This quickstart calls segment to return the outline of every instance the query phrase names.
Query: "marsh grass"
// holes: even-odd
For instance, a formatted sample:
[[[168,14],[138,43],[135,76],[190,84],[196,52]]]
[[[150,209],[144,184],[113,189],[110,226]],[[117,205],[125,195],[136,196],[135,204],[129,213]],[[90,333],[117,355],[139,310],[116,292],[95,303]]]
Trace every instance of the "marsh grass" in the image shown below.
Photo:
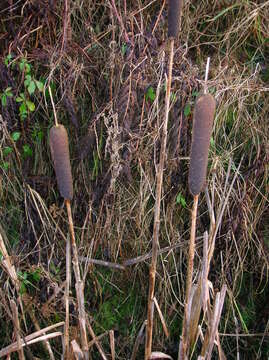
[[[268,357],[268,238],[267,234],[268,224],[268,70],[267,23],[269,8],[268,2],[241,2],[231,5],[229,1],[185,1],[180,38],[175,44],[171,107],[168,125],[169,148],[165,165],[159,241],[160,248],[180,243],[179,247],[158,256],[155,295],[171,335],[167,340],[157,313],[153,331],[153,349],[177,357],[182,324],[192,197],[187,190],[187,184],[194,99],[202,89],[206,57],[211,56],[209,90],[218,101],[209,155],[208,191],[219,227],[215,240],[215,249],[210,268],[209,279],[216,293],[226,283],[227,291],[218,331],[221,346],[228,360],[234,358],[238,352],[242,358],[263,359]],[[62,51],[63,15],[62,3],[50,2],[48,7],[38,1],[2,12],[0,27],[2,36],[0,48],[3,64],[9,49],[17,58],[25,54],[35,77],[47,79],[56,84],[53,92],[57,114],[70,133],[70,149],[74,186],[73,214],[79,255],[119,263],[149,252],[151,245],[156,182],[156,169],[160,148],[160,133],[164,110],[166,63],[163,56],[163,48],[167,27],[166,7],[158,2],[115,4],[121,24],[109,2],[70,2],[69,34]],[[14,144],[9,137],[15,131],[22,131],[17,104],[10,97],[1,109],[0,154],[0,222],[5,234],[5,246],[17,272],[32,273],[37,266],[40,270],[40,285],[25,295],[31,299],[24,305],[25,323],[19,306],[20,336],[28,336],[36,331],[28,310],[32,312],[41,329],[64,320],[65,245],[68,227],[62,200],[58,193],[49,153],[47,133],[53,122],[53,113],[47,97],[35,98],[36,109],[24,125],[25,133],[32,149],[32,157],[23,157],[23,137]],[[86,277],[85,288],[86,314],[96,336],[106,334],[98,340],[109,360],[111,354],[108,330],[115,330],[116,359],[130,358],[139,332],[146,318],[147,278],[150,263],[148,259],[122,272],[111,268],[105,275],[105,285],[98,275],[103,269],[83,261],[79,264]],[[1,349],[14,341],[13,324],[10,319],[12,298],[17,303],[18,294],[1,259],[1,301],[0,312]],[[202,265],[203,233],[210,230],[210,213],[205,194],[201,194],[197,221],[196,254],[194,265],[194,286],[197,282]],[[14,93],[22,90],[21,76],[1,65],[0,94],[10,85]],[[79,332],[74,283],[72,283],[70,337],[75,338]],[[45,346],[31,345],[24,348],[29,354],[43,359],[49,356]],[[60,358],[61,340],[57,337],[49,341],[55,358]],[[203,347],[199,337],[192,350],[192,358],[196,358]],[[38,144],[31,136],[37,125],[44,135]],[[94,360],[102,356],[94,343],[90,348],[90,355]],[[144,342],[143,334],[135,358],[143,358]],[[154,89],[155,99],[145,99],[149,87]],[[205,334],[208,322],[200,318],[201,331]],[[185,207],[176,201],[179,192],[186,201]],[[95,162],[97,156],[102,165],[96,170]],[[14,150],[6,155],[4,147],[10,147]],[[217,347],[213,347],[213,357],[217,355]],[[101,311],[103,303],[109,311]],[[119,300],[118,308],[113,304]]]

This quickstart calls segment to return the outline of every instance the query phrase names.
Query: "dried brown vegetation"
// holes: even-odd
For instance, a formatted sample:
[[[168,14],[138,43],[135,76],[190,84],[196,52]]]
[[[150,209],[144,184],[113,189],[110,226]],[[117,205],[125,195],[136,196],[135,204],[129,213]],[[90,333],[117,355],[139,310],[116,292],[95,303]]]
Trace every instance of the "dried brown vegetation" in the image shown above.
[[[154,217],[154,207],[164,119],[166,78],[168,73],[167,42],[168,3],[155,1],[136,2],[132,1],[0,1],[0,93],[1,97],[0,138],[0,233],[1,237],[0,270],[0,353],[5,356],[15,350],[21,358],[59,359],[62,353],[63,324],[65,316],[67,222],[62,199],[58,192],[49,149],[49,130],[53,124],[53,113],[46,85],[51,84],[57,114],[68,131],[74,191],[72,210],[81,278],[84,283],[86,320],[89,354],[92,359],[141,359],[144,355],[148,284]],[[268,202],[268,45],[269,2],[185,1],[182,10],[182,30],[175,41],[166,149],[164,161],[154,301],[155,310],[152,341],[153,357],[168,356],[177,359],[183,319],[192,197],[187,189],[195,102],[204,85],[204,70],[207,57],[211,57],[210,74],[207,86],[217,103],[209,153],[207,185],[199,200],[196,228],[193,280],[190,291],[192,327],[187,340],[190,345],[190,357],[216,357],[223,353],[228,358],[264,359],[268,357],[268,261],[269,257]],[[79,309],[76,300],[75,282],[72,278],[70,289],[70,348],[78,357],[83,354],[79,333]],[[23,58],[30,65],[32,78],[45,82],[45,92],[29,94],[25,82],[27,74],[18,67]],[[20,118],[20,103],[15,100],[22,92],[35,106],[34,112],[29,110],[24,120]],[[13,95],[2,102],[2,95],[10,86]]]

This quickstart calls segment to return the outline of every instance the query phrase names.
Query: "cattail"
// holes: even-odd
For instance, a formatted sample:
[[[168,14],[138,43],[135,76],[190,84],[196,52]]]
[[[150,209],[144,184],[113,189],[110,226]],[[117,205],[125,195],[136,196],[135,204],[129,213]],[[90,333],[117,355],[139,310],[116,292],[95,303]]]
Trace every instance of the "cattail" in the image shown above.
[[[54,165],[59,191],[62,197],[66,200],[72,200],[73,194],[73,187],[71,169],[69,153],[69,148],[67,131],[63,125],[59,125],[57,126],[53,126],[50,130],[50,148]]]
[[[169,0],[168,19],[168,35],[169,39],[171,37],[176,38],[178,35],[179,31],[182,5],[182,0]]]
[[[199,97],[195,105],[194,116],[194,121],[192,139],[191,153],[190,160],[189,182],[189,186],[190,192],[194,195],[198,195],[202,191],[205,184],[206,178],[208,159],[208,154],[211,134],[215,110],[216,104],[215,100],[213,96],[209,94],[205,94]]]

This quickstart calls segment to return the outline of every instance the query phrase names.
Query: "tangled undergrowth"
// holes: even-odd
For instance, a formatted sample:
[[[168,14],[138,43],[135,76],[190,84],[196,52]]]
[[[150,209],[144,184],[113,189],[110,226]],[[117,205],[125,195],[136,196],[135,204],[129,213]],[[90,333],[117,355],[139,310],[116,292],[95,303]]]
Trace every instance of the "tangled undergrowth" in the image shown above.
[[[143,334],[137,337],[146,317],[149,266],[155,202],[156,173],[160,149],[160,135],[165,102],[167,10],[166,1],[54,1],[0,1],[0,95],[1,99],[0,136],[0,233],[12,261],[19,285],[5,269],[5,254],[1,253],[0,288],[0,350],[16,340],[14,305],[19,290],[24,302],[18,316],[22,337],[65,319],[64,297],[65,279],[65,240],[68,235],[68,224],[62,200],[58,192],[49,151],[48,132],[53,124],[53,112],[48,91],[50,85],[56,105],[57,116],[68,130],[74,185],[74,199],[72,204],[77,244],[85,282],[86,315],[106,355],[110,359],[110,344],[114,337],[116,359],[131,359],[135,343],[141,342],[135,358],[142,359],[144,350]],[[184,1],[181,29],[175,48],[170,114],[168,128],[168,145],[161,206],[160,248],[167,248],[158,258],[156,296],[169,331],[168,339],[156,314],[154,324],[153,347],[176,359],[182,326],[187,254],[192,200],[187,184],[194,101],[203,87],[206,58],[211,58],[208,88],[218,101],[210,148],[207,190],[216,214],[223,208],[209,278],[215,290],[227,285],[227,292],[219,329],[220,342],[226,358],[267,359],[269,355],[269,309],[268,305],[269,217],[268,203],[269,183],[268,169],[269,155],[268,137],[269,89],[268,38],[269,1],[207,1]],[[197,274],[201,263],[203,234],[211,225],[206,195],[201,194],[198,209],[195,270]],[[25,358],[50,358],[48,344],[38,343],[25,347]],[[76,301],[72,300],[70,305],[72,338],[77,338],[78,328]],[[56,360],[61,356],[61,339],[55,336],[48,342]],[[90,348],[92,360],[102,358],[93,342]],[[198,358],[199,340],[193,351],[193,359]],[[150,255],[133,261],[128,261],[146,254]],[[75,300],[75,291],[72,285],[72,295]]]

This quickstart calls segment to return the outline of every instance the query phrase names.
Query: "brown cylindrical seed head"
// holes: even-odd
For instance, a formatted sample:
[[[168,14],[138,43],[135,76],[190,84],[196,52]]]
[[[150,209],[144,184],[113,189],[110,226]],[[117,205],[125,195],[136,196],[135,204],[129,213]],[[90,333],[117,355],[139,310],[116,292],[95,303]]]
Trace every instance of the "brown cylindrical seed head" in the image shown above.
[[[180,20],[181,14],[182,4],[183,0],[169,0],[168,17],[168,35],[169,39],[171,37],[175,38],[178,36],[180,24]]]
[[[216,105],[215,100],[213,96],[209,94],[201,95],[196,102],[194,112],[194,120],[192,137],[191,154],[190,159],[189,182],[189,186],[190,192],[194,195],[198,195],[202,191],[205,184],[206,178],[208,159],[208,154],[213,123]]]
[[[71,200],[73,196],[73,185],[72,178],[70,161],[69,152],[69,148],[67,131],[63,125],[59,125],[57,126],[53,126],[50,130],[50,135],[49,140],[50,144],[50,148],[56,174],[57,182],[59,191],[62,197],[67,200]]]

